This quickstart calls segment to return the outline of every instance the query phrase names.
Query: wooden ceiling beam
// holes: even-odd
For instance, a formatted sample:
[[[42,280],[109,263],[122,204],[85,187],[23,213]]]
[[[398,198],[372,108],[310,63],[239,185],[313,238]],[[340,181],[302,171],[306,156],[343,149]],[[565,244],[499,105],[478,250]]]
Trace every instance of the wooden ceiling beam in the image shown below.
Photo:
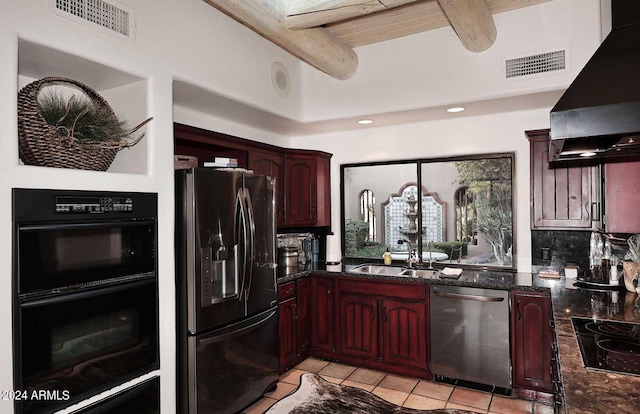
[[[226,14],[303,61],[339,80],[346,80],[354,74],[358,65],[358,58],[355,52],[347,45],[339,40],[324,28],[313,28],[302,30],[288,30],[284,21],[284,13],[276,8],[266,8],[278,2],[269,2],[254,0],[203,0],[212,6]]]
[[[286,5],[286,16],[285,20],[287,28],[296,30],[315,27],[377,12],[420,1],[421,0],[289,0]]]
[[[497,32],[490,9],[485,0],[437,0],[450,23],[465,48],[473,52],[481,52],[489,48],[495,41]]]

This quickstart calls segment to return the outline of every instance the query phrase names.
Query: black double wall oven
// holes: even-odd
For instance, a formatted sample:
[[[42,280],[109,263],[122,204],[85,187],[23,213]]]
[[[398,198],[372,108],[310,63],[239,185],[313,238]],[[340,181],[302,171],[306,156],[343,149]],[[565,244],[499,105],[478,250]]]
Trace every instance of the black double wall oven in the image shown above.
[[[159,368],[157,257],[157,194],[135,193],[26,189],[13,189],[13,347],[15,412],[27,414],[52,413]]]

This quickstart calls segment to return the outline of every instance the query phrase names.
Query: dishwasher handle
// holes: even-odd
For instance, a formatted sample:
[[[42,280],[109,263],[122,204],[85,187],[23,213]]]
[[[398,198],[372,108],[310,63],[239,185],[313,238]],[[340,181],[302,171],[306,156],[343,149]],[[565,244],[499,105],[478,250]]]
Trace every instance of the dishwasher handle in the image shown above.
[[[495,297],[476,295],[455,293],[443,292],[439,292],[435,291],[432,293],[436,296],[446,298],[465,300],[470,300],[484,302],[500,302],[504,301],[504,297]]]

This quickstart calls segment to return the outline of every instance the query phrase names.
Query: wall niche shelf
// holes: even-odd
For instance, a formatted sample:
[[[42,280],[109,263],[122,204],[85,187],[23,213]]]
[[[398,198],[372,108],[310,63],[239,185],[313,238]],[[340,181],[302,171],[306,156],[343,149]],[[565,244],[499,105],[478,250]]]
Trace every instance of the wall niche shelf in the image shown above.
[[[93,89],[107,101],[119,119],[126,120],[128,127],[132,127],[153,115],[148,113],[147,106],[148,85],[146,79],[89,59],[43,45],[20,39],[18,43],[18,91],[30,83],[41,78],[53,76],[73,79],[86,85]],[[147,143],[150,138],[150,128],[152,121],[133,135],[137,136],[146,131],[144,138],[133,147],[123,149],[118,152],[107,172],[134,174],[147,174],[148,158],[148,147]]]

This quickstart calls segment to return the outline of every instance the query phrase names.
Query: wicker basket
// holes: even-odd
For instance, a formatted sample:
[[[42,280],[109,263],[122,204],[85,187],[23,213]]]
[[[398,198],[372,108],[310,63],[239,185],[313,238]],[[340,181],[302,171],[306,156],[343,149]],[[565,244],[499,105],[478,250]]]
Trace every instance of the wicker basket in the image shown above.
[[[38,95],[43,87],[55,84],[67,84],[78,88],[87,95],[95,106],[107,110],[116,117],[108,103],[96,91],[81,83],[71,79],[56,77],[48,77],[30,83],[20,90],[18,96],[18,120],[19,154],[24,164],[51,167],[104,171],[108,169],[120,149],[135,145],[143,136],[132,142],[117,141],[111,142],[91,142],[81,141],[74,137],[63,136],[57,132],[56,127],[47,123],[40,113],[38,103]],[[134,131],[152,119],[149,118],[130,132]]]

